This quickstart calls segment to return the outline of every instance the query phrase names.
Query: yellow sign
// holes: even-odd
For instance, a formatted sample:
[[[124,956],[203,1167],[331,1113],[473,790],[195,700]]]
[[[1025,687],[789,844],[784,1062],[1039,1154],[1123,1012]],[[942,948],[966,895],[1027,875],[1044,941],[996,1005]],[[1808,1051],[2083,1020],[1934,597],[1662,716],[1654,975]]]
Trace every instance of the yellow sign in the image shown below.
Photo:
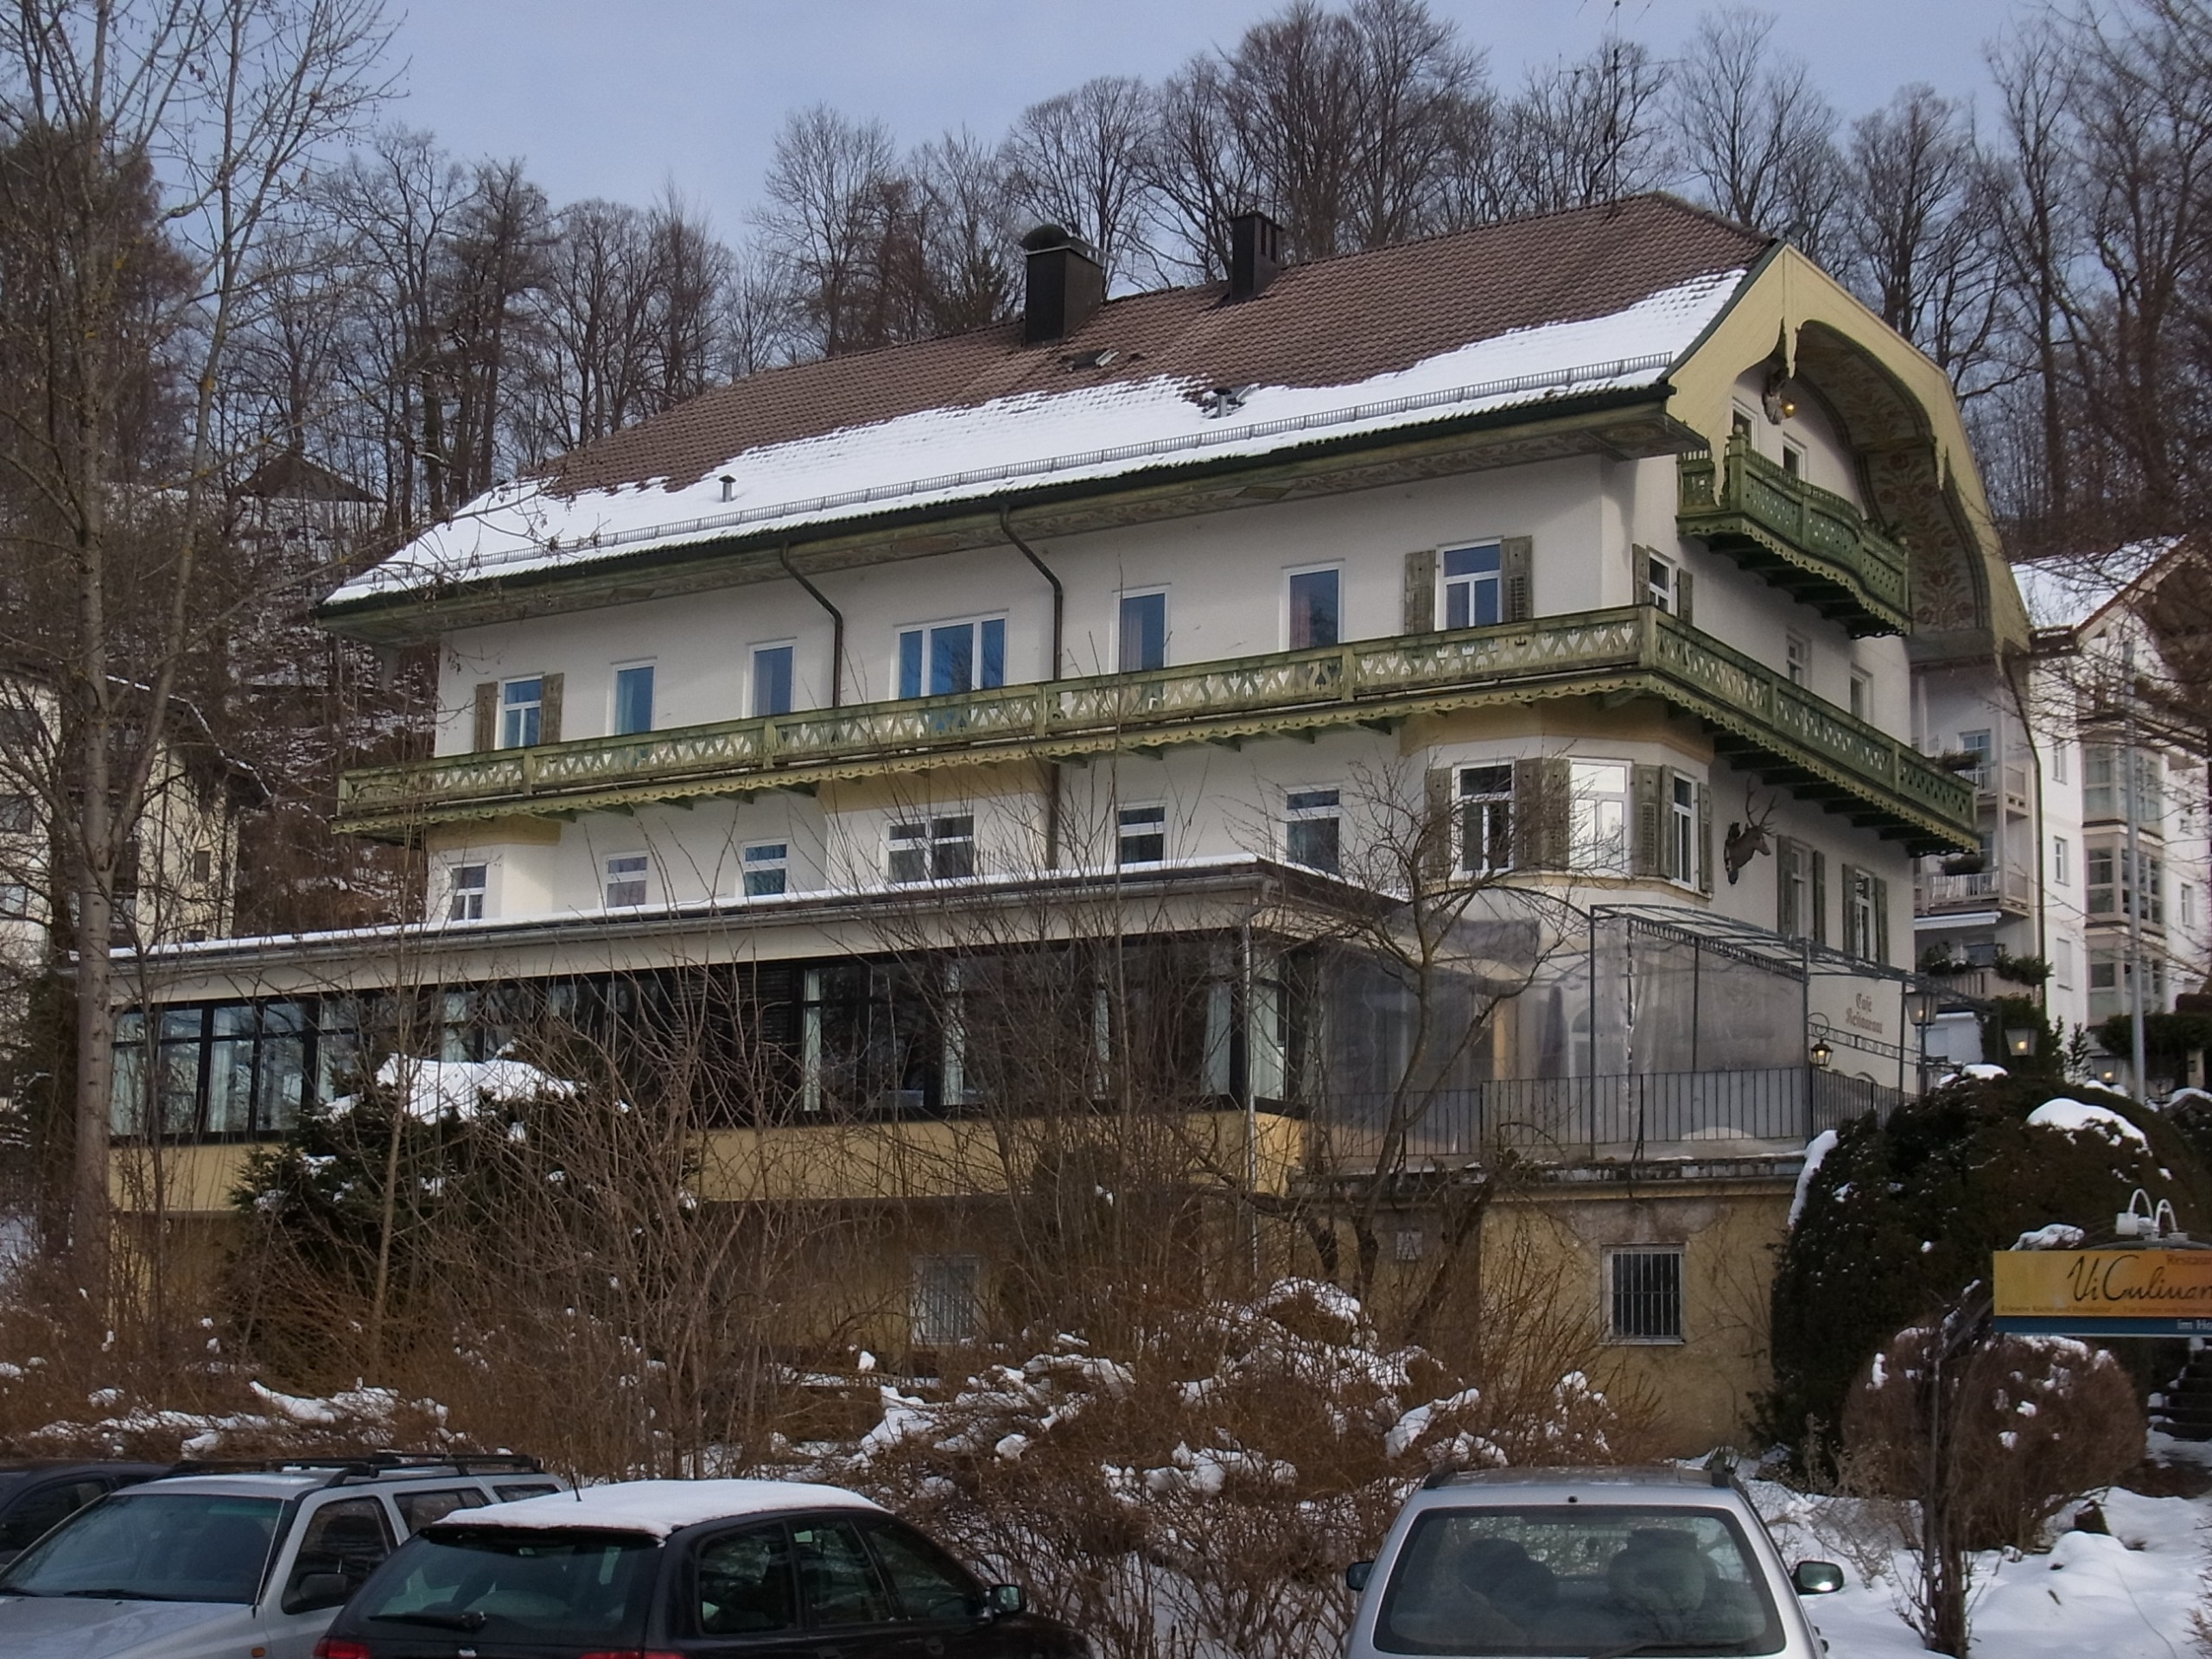
[[[1993,1254],[1993,1313],[1996,1328],[2003,1332],[2088,1336],[2212,1335],[2212,1250],[2113,1249],[2001,1251]]]

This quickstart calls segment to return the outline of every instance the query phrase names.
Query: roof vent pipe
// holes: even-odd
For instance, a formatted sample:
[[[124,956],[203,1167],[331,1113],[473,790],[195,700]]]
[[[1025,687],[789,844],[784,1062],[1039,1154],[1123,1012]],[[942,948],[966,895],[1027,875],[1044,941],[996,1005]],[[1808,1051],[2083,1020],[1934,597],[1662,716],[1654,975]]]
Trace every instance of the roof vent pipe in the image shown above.
[[[1239,302],[1255,298],[1268,288],[1284,268],[1281,253],[1281,229],[1268,215],[1254,210],[1236,215],[1230,220],[1230,301]]]
[[[1089,245],[1058,226],[1044,224],[1023,237],[1021,245],[1026,252],[1026,288],[1023,316],[1023,344],[1035,345],[1066,338],[1076,333],[1103,304],[1106,293],[1106,274]]]

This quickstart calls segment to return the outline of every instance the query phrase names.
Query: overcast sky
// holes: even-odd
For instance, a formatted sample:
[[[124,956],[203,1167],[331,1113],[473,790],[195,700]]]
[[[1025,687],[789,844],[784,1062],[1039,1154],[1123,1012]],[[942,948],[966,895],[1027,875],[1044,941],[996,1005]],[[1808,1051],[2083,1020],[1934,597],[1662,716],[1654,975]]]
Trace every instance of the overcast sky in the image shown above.
[[[784,112],[817,101],[885,121],[905,144],[963,124],[995,137],[1022,106],[1103,73],[1159,78],[1195,52],[1232,44],[1245,26],[1278,8],[1266,0],[424,0],[403,19],[397,39],[408,94],[391,111],[397,121],[431,130],[462,156],[519,157],[556,205],[594,194],[644,205],[667,181],[709,213],[726,238],[741,234]],[[1885,100],[1901,82],[1923,79],[1950,92],[1986,91],[1981,48],[2020,8],[2021,0],[1769,0],[1780,44],[1807,57],[1831,97],[1853,114]],[[1708,0],[1433,0],[1490,58],[1494,79],[1510,86],[1529,65],[1580,54],[1618,14],[1623,33],[1671,54]]]

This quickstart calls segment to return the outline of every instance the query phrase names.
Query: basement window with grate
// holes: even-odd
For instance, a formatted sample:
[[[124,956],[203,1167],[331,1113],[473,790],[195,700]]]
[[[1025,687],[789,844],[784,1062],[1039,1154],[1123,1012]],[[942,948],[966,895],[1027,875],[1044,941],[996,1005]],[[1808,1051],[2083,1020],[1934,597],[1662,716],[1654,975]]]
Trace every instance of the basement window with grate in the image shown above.
[[[1608,1337],[1619,1343],[1677,1343],[1683,1340],[1682,1277],[1683,1250],[1678,1245],[1618,1249],[1608,1253],[1606,1268],[1609,1294]]]

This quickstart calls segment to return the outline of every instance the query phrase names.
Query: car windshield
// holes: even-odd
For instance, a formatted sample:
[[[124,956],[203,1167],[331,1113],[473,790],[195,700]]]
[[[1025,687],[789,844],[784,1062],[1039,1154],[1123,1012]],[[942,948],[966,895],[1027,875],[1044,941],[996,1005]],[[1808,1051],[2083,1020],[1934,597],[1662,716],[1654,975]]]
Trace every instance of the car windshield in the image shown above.
[[[438,1525],[407,1542],[362,1590],[348,1618],[385,1624],[422,1626],[480,1635],[487,1641],[562,1641],[594,1649],[635,1647],[641,1640],[660,1545],[657,1540],[634,1533]]]
[[[113,1495],[80,1512],[17,1559],[0,1576],[0,1594],[250,1604],[257,1595],[282,1506],[281,1499],[214,1493],[137,1491]]]
[[[1678,1655],[1756,1655],[1778,1652],[1785,1633],[1756,1559],[1735,1516],[1719,1510],[1577,1503],[1523,1508],[1433,1509],[1418,1516],[1400,1553],[1377,1617],[1376,1646],[1395,1653],[1462,1656],[1587,1656],[1630,1651]]]

